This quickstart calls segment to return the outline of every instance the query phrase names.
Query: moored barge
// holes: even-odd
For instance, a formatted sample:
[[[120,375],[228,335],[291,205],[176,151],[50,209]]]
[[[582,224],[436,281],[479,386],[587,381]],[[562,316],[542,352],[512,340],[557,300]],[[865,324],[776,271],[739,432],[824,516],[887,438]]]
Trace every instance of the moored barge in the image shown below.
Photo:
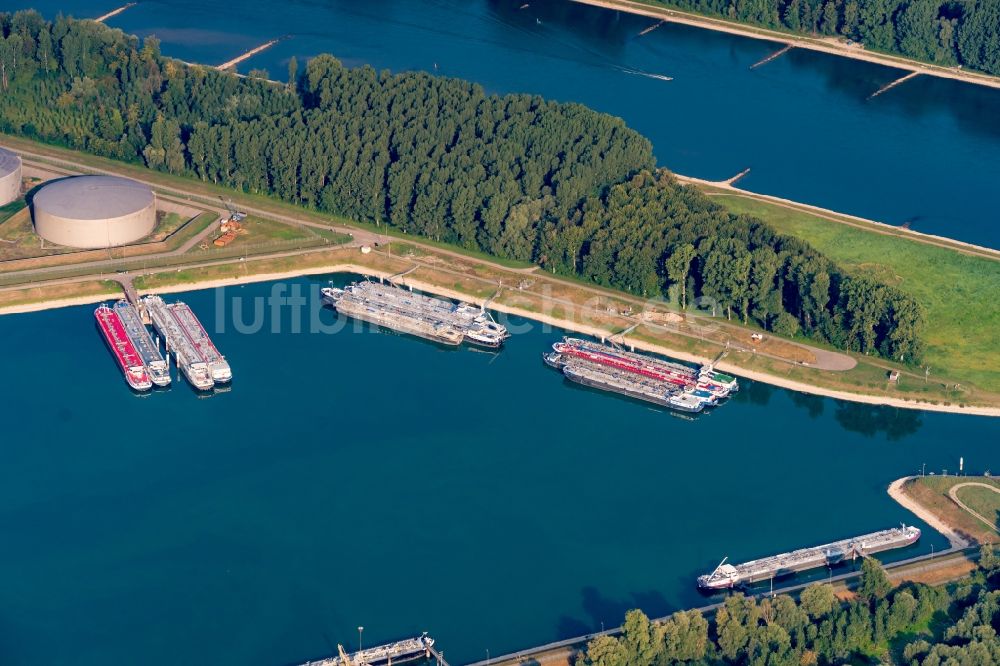
[[[94,312],[98,327],[105,341],[119,365],[129,386],[137,391],[146,391],[152,389],[152,382],[141,356],[131,341],[119,316],[112,308],[102,304]]]
[[[114,305],[114,310],[122,323],[129,338],[142,360],[154,385],[161,387],[168,386],[171,382],[171,378],[168,364],[157,345],[150,336],[148,331],[135,307],[126,300],[122,300]]]
[[[321,289],[323,300],[335,308],[338,313],[400,332],[424,338],[443,345],[454,346],[464,343],[495,349],[501,347],[509,336],[507,328],[496,322],[486,310],[467,303],[456,303],[449,300],[418,293],[393,285],[361,280],[344,288],[329,287]]]
[[[725,559],[711,573],[697,577],[699,588],[710,590],[720,590],[770,579],[818,567],[829,566],[859,557],[864,557],[880,552],[909,546],[917,542],[921,535],[921,529],[904,525],[900,527],[884,530],[823,545],[796,550],[735,565],[727,563]]]

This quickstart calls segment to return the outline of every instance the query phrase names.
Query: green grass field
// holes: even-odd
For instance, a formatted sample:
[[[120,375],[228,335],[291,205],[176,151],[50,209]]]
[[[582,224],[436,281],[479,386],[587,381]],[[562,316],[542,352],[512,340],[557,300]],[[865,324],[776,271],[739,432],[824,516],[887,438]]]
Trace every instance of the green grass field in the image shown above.
[[[994,525],[998,525],[998,517],[1000,517],[1000,494],[983,487],[968,487],[957,490],[957,497],[970,508],[986,518],[992,520]]]
[[[0,223],[5,221],[26,206],[26,205],[23,199],[18,199],[1,207],[0,208]]]
[[[803,212],[741,196],[714,196],[713,198],[734,212],[754,215],[764,220],[778,231],[804,239],[849,272],[871,274],[911,294],[927,309],[927,324],[923,337],[927,345],[925,363],[931,367],[932,374],[972,383],[986,390],[1000,391],[1000,310],[995,298],[1000,292],[1000,261],[974,256],[908,239],[844,225]]]

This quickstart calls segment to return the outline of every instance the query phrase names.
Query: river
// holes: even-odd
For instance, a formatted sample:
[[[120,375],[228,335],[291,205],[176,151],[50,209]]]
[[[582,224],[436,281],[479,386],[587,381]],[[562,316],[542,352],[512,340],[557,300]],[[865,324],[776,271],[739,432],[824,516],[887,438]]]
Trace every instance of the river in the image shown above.
[[[353,647],[361,624],[368,645],[428,630],[455,664],[616,624],[634,605],[656,614],[706,602],[693,581],[725,556],[741,560],[883,528],[914,519],[885,494],[888,481],[919,469],[954,471],[962,455],[968,470],[982,471],[995,462],[1000,420],[879,408],[809,397],[751,382],[730,402],[692,422],[640,403],[570,385],[541,362],[540,355],[561,333],[514,318],[518,332],[500,354],[441,348],[423,341],[350,324],[338,326],[334,312],[265,307],[274,294],[312,299],[324,276],[180,295],[200,316],[235,369],[230,392],[199,399],[183,382],[143,398],[131,394],[95,329],[90,306],[0,317],[0,335],[7,351],[0,389],[5,428],[0,453],[0,519],[5,537],[0,556],[4,593],[0,609],[0,660],[5,664],[197,664],[278,666],[334,653],[338,642]],[[918,521],[925,535],[919,545],[889,558],[947,547],[944,539]]]
[[[5,591],[0,608],[0,660],[5,664],[205,663],[274,666],[335,653],[338,641],[355,648],[359,624],[368,645],[428,630],[454,664],[612,625],[633,605],[658,614],[704,602],[692,580],[726,556],[743,559],[886,527],[913,519],[884,493],[888,481],[920,468],[986,470],[994,463],[1000,420],[877,408],[814,398],[749,382],[730,404],[691,422],[645,405],[572,386],[542,366],[539,355],[560,333],[535,327],[514,337],[500,354],[441,349],[414,339],[352,327],[330,334],[294,332],[288,309],[255,334],[237,331],[233,307],[272,295],[272,283],[182,295],[214,331],[237,376],[231,391],[200,399],[183,384],[144,398],[129,393],[93,326],[90,306],[0,317],[0,338],[7,344],[0,387],[4,431],[0,451],[0,515],[6,536],[0,559]],[[110,24],[138,34],[157,33],[168,56],[218,64],[274,36],[294,35],[244,64],[282,77],[288,58],[330,51],[350,65],[433,71],[477,80],[492,92],[523,91],[577,101],[620,116],[653,140],[659,162],[686,175],[718,179],[752,167],[744,185],[752,189],[996,247],[1000,92],[921,77],[869,102],[866,97],[896,73],[876,66],[795,50],[752,72],[748,66],[772,50],[768,44],[672,25],[635,37],[650,21],[557,2],[508,3],[340,1],[267,3],[159,2],[149,0],[114,17]],[[114,7],[91,0],[12,3],[94,17]],[[926,528],[924,540],[906,555],[946,546],[944,539]],[[291,280],[305,295],[325,279]]]
[[[109,24],[139,35],[156,34],[162,41],[164,54],[217,65],[270,39],[288,34],[292,37],[240,64],[240,72],[263,67],[275,78],[285,79],[288,59],[331,52],[351,66],[364,64],[395,70],[419,69],[470,79],[495,92],[527,92],[580,103],[623,117],[631,126],[652,139],[659,163],[685,175],[718,180],[751,168],[741,187],[1000,249],[1000,122],[1000,90],[920,76],[874,99],[867,98],[901,71],[813,52],[795,50],[753,71],[749,66],[777,49],[774,44],[684,26],[664,25],[641,38],[637,35],[655,21],[558,0],[512,1],[427,0],[423,1],[286,0],[278,9],[268,0],[245,0],[235,12],[231,3],[218,0],[146,0],[109,20]],[[34,5],[50,17],[60,10],[79,16],[98,16],[116,6],[111,0],[12,0],[11,8]],[[674,77],[667,82],[649,75]]]

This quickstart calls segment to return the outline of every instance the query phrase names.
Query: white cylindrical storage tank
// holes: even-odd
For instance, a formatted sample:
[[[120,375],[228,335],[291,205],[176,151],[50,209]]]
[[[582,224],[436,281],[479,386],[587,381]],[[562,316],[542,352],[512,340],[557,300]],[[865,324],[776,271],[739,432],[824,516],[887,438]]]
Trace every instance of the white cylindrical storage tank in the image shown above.
[[[0,207],[21,197],[22,179],[21,157],[4,148],[0,148]]]
[[[112,176],[78,176],[55,181],[42,187],[33,198],[31,205],[36,234],[53,243],[76,248],[106,248],[131,243],[151,234],[156,224],[155,195],[149,187],[129,179]]]

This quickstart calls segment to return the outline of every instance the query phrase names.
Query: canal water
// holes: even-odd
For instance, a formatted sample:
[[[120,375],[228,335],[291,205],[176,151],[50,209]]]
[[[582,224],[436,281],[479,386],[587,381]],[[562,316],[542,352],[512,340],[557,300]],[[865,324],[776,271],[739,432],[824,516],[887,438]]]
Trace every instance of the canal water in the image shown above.
[[[0,661],[6,665],[198,664],[279,666],[335,653],[337,642],[355,648],[360,624],[367,645],[429,630],[455,664],[616,624],[632,606],[657,615],[706,602],[693,580],[726,556],[741,560],[913,521],[885,494],[889,481],[919,469],[955,471],[960,455],[972,472],[996,465],[1000,420],[885,409],[814,398],[748,382],[731,402],[691,422],[641,403],[572,386],[541,363],[540,355],[562,333],[514,318],[517,333],[500,354],[450,348],[337,320],[335,313],[303,306],[328,279],[323,276],[178,295],[199,314],[234,368],[235,380],[229,391],[201,398],[179,380],[171,389],[143,397],[131,394],[93,325],[92,305],[0,318],[0,336],[6,351],[1,378],[0,519],[5,541],[0,553]],[[941,537],[919,522],[925,537],[899,557],[947,547]]]
[[[620,116],[653,141],[658,161],[681,174],[718,180],[752,168],[741,184],[749,189],[1000,249],[1000,91],[921,76],[869,101],[872,92],[903,74],[896,70],[812,52],[793,51],[755,70],[749,66],[778,49],[777,45],[684,26],[664,25],[641,37],[637,36],[655,21],[558,0],[509,1],[426,0],[420,1],[288,0],[277,5],[266,0],[245,0],[235,12],[231,3],[218,0],[146,0],[109,20],[109,24],[140,35],[157,34],[167,55],[210,64],[220,64],[274,37],[292,36],[240,65],[240,72],[263,67],[275,78],[285,79],[289,57],[307,58],[328,51],[352,66],[364,64],[395,70],[419,69],[474,80],[494,92],[527,92],[584,104]],[[33,5],[51,17],[59,10],[79,16],[99,16],[119,4],[114,0],[10,0],[9,9]]]

